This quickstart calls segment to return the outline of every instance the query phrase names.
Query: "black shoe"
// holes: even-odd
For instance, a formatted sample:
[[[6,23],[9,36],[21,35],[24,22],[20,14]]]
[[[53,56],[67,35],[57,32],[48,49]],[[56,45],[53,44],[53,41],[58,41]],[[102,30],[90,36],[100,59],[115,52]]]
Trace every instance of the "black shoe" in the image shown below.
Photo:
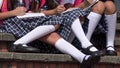
[[[108,50],[106,49],[106,55],[113,56],[117,56],[117,52],[114,50]],[[107,47],[107,48],[111,47],[111,48],[115,49],[114,48],[113,46],[111,46]]]
[[[40,50],[36,48],[29,46],[23,46],[22,44],[14,45],[14,43],[11,49],[12,52],[16,52],[29,53],[36,53],[40,52]]]
[[[112,50],[106,50],[106,55],[113,56],[117,56],[117,52]]]
[[[88,55],[99,56],[104,56],[105,55],[105,51],[101,50],[102,51],[90,51],[90,48],[95,47],[91,45],[92,46],[90,46],[86,48],[82,48],[82,52]]]
[[[87,64],[87,65],[96,63],[100,61],[100,56],[98,57],[99,56],[94,56],[90,55],[87,59],[86,61],[85,57],[86,59],[86,55],[84,58],[82,64]]]

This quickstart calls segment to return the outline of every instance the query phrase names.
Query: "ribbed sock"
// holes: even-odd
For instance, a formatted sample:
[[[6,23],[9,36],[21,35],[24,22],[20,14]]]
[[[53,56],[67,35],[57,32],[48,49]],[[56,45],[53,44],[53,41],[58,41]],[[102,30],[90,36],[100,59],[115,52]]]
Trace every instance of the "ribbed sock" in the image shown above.
[[[66,54],[70,55],[81,63],[82,63],[83,60],[85,56],[87,57],[86,58],[87,60],[90,55],[85,55],[85,54],[80,51],[71,44],[65,40],[61,38],[62,39],[60,39],[55,43],[55,47],[62,52]]]
[[[55,31],[55,27],[52,25],[47,25],[43,26],[39,26],[34,29],[33,30],[22,37],[14,42],[14,44],[26,44],[33,41],[46,35],[54,31]]]
[[[107,39],[107,43],[106,47],[112,46],[113,48],[114,46],[114,41],[116,28],[116,16],[117,18],[116,13],[115,13],[111,15],[105,15],[106,19],[106,23],[108,24],[108,31],[106,35]],[[110,47],[110,48],[107,49],[109,50],[114,50],[114,49]]]

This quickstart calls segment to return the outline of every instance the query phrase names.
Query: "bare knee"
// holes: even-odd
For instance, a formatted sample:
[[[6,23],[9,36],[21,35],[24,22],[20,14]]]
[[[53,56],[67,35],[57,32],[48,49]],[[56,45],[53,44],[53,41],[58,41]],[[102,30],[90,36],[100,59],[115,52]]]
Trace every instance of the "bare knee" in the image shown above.
[[[105,9],[104,3],[101,1],[100,1],[92,7],[92,12],[98,13],[99,14],[103,14]]]
[[[105,3],[105,14],[109,14],[107,15],[112,14],[116,12],[116,8],[114,3],[112,1],[108,1],[106,2]]]
[[[56,41],[61,38],[59,34],[55,32],[54,32],[50,34],[49,33],[49,38],[52,39],[54,39]]]
[[[39,39],[39,40],[52,45],[55,45],[56,41],[60,39],[61,37],[55,32],[54,32],[50,34]]]

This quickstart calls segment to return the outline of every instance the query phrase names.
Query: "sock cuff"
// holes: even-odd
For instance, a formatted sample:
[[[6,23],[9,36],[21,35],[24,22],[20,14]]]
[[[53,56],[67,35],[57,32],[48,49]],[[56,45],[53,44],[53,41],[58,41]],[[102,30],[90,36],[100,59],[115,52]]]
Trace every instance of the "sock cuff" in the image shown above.
[[[61,38],[60,39],[56,41],[55,46],[59,45],[57,44],[63,43],[61,42],[65,39]]]
[[[105,16],[116,16],[117,15],[116,11],[115,13],[109,15],[105,14]]]
[[[51,31],[55,31],[55,29],[54,25],[43,25],[43,27],[45,27],[49,29]],[[38,27],[39,29],[39,26]],[[41,26],[40,25],[40,27],[41,27]]]
[[[50,29],[51,30],[55,31],[55,29],[54,25],[48,25]]]
[[[96,13],[94,12],[90,12],[90,13],[87,18],[90,18],[91,16],[94,17],[101,17],[101,14]]]

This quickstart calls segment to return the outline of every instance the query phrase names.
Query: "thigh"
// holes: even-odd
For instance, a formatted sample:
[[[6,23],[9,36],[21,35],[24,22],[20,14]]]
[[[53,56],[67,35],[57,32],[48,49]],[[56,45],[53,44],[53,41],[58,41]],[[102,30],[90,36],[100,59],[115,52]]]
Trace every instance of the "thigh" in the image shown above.
[[[104,2],[100,1],[92,7],[92,12],[95,12],[99,14],[103,14],[103,13],[105,9]]]
[[[57,40],[59,40],[61,38],[60,35],[55,32],[53,32],[39,39],[41,41],[49,44],[54,46]]]

